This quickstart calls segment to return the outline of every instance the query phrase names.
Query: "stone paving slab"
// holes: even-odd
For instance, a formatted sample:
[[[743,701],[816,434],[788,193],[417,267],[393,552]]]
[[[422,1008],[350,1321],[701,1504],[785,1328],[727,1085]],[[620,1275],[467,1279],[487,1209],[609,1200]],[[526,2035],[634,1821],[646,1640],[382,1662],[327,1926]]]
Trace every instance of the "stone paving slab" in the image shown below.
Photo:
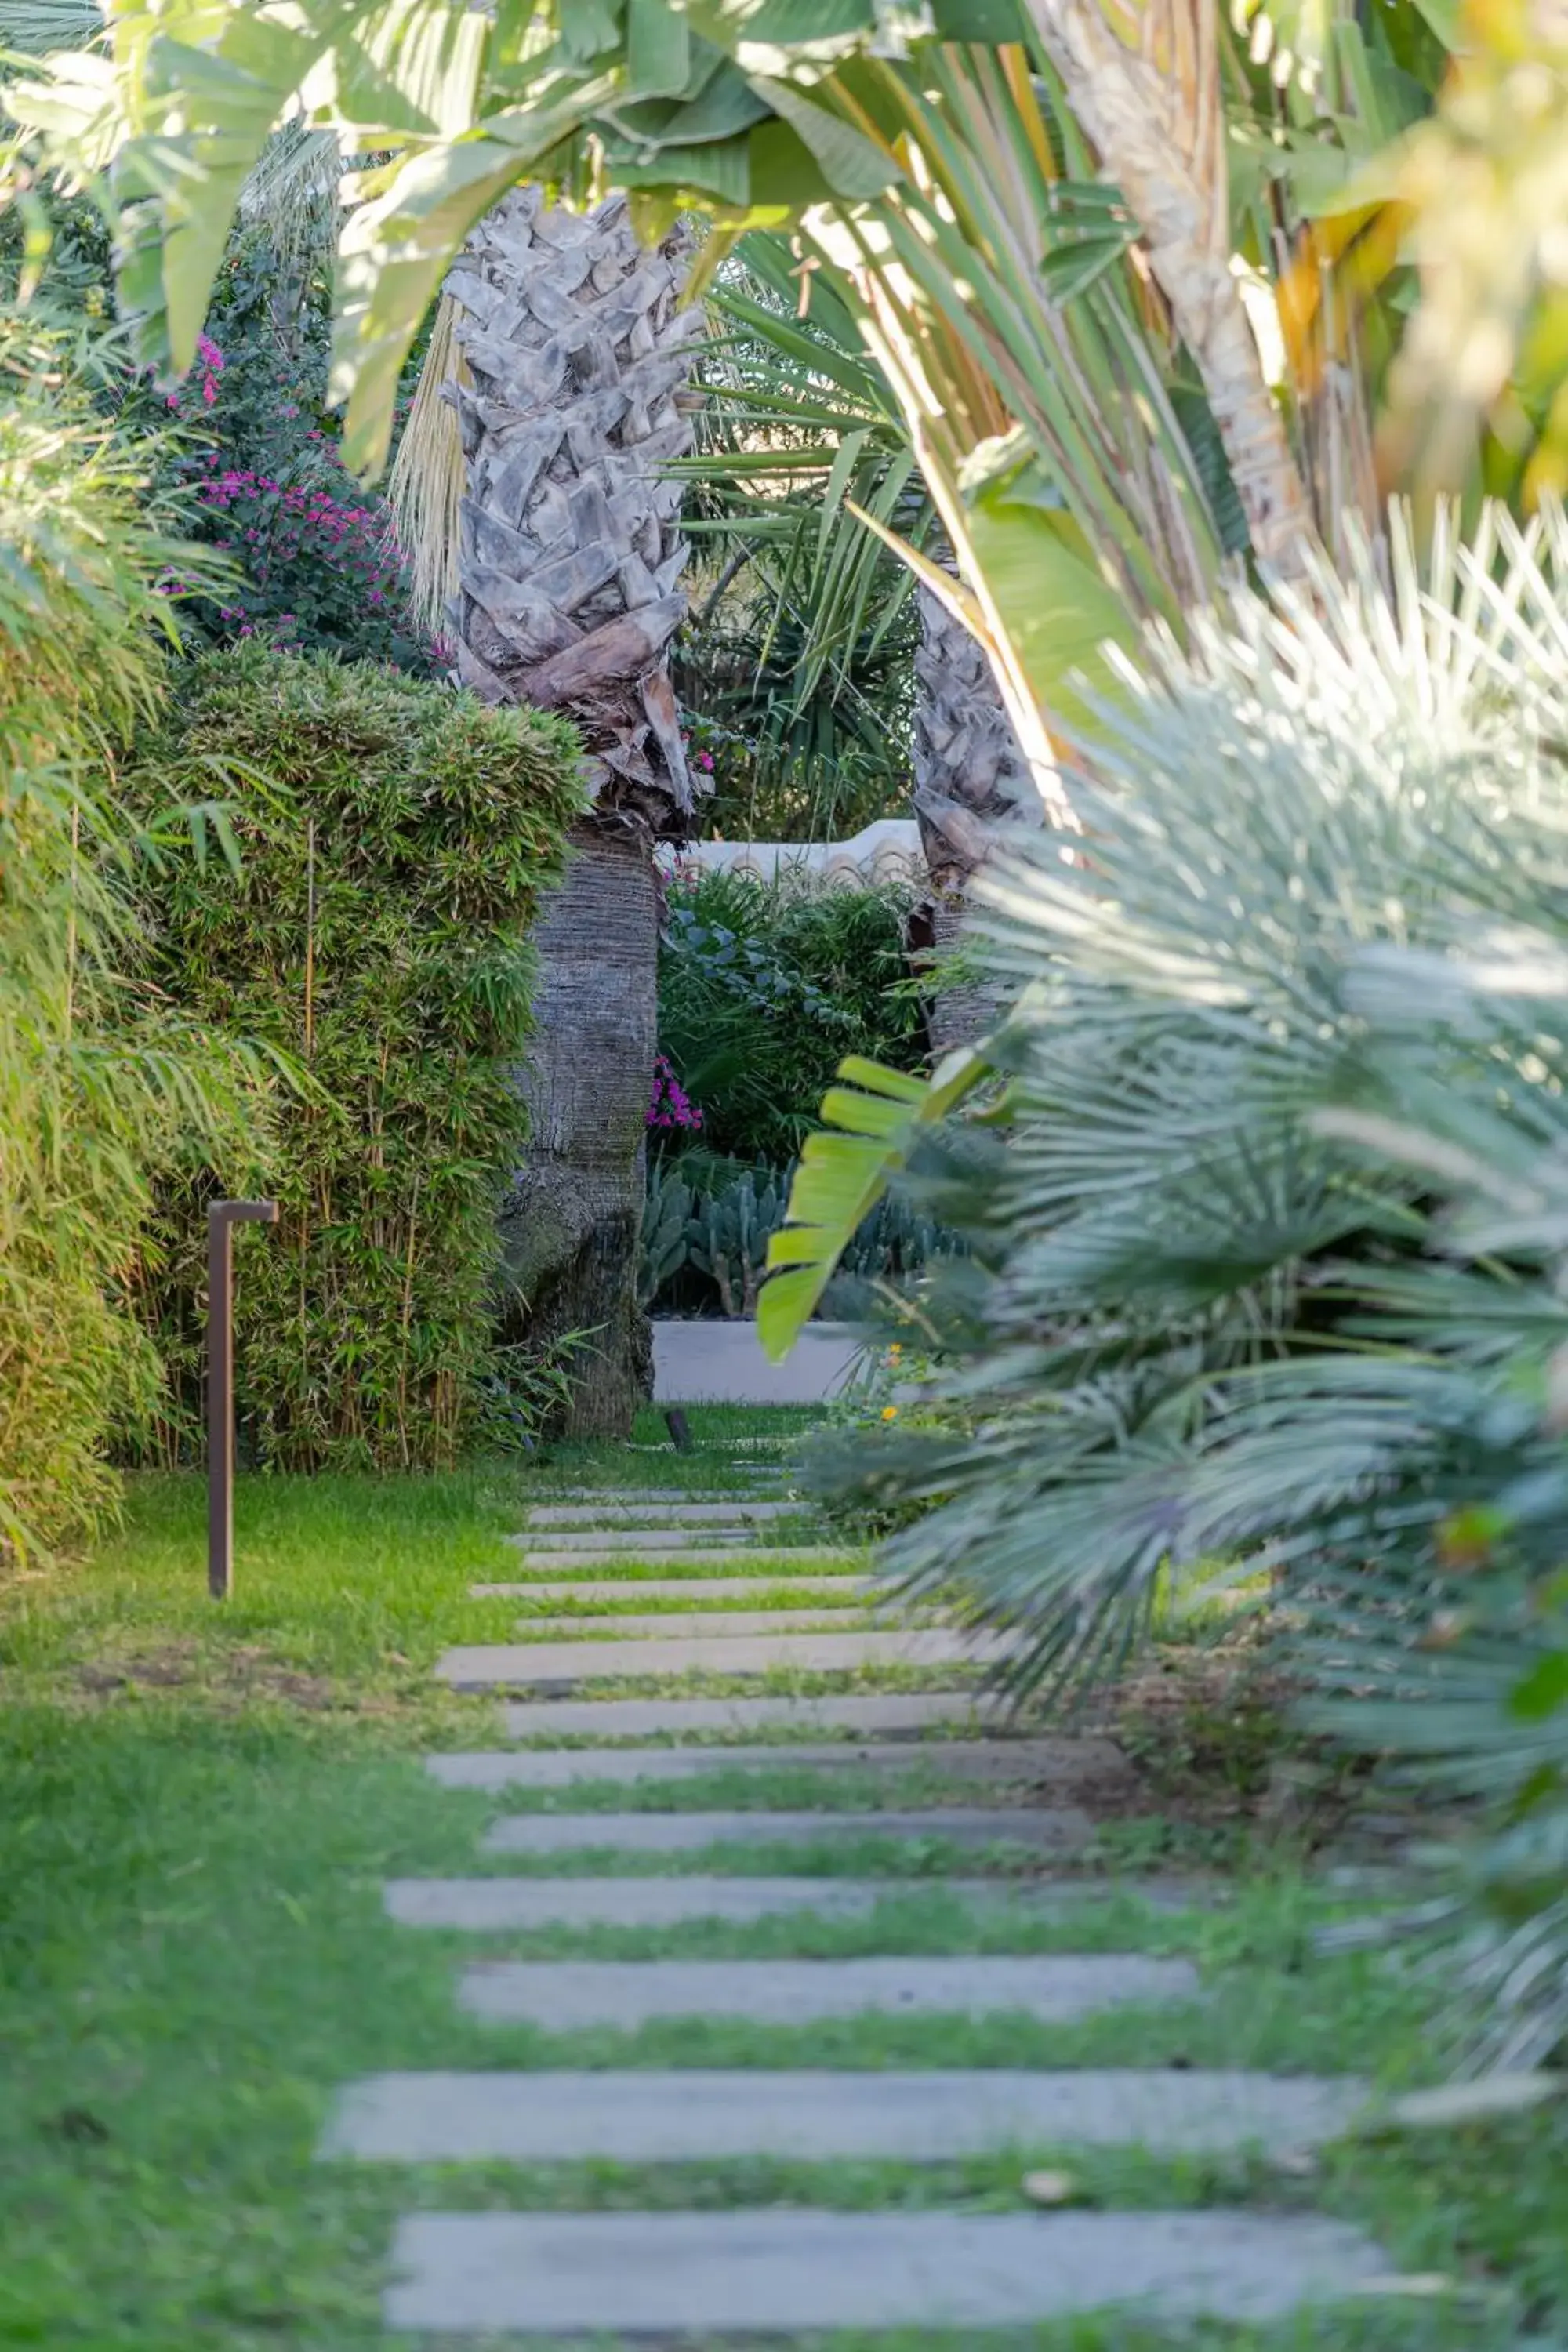
[[[1039,1908],[1108,1892],[1106,1882],[1080,1882],[1016,1888],[1005,1878],[852,1880],[832,1876],[688,1876],[414,1878],[387,1881],[383,1891],[386,1913],[399,1924],[481,1933],[595,1925],[653,1928],[708,1920],[751,1921],[778,1914],[805,1913],[830,1918],[860,1917],[902,1897],[945,1893],[992,1910],[1017,1906],[1037,1917]]]
[[[810,1515],[811,1505],[788,1499],[752,1499],[741,1496],[709,1500],[686,1497],[648,1506],[605,1493],[596,1502],[542,1505],[528,1508],[526,1529],[590,1528],[633,1518],[653,1508],[666,1526],[674,1528],[713,1522],[748,1524]]]
[[[1092,1838],[1094,1826],[1088,1814],[1078,1809],[933,1808],[852,1813],[839,1811],[514,1814],[493,1823],[481,1841],[481,1851],[492,1853],[534,1854],[606,1849],[633,1853],[693,1852],[721,1844],[758,1847],[782,1843],[837,1843],[868,1838],[939,1839],[968,1846],[1021,1845],[1034,1852],[1058,1853],[1082,1847]]]
[[[958,1691],[854,1696],[771,1696],[707,1698],[657,1698],[515,1703],[503,1708],[506,1733],[519,1738],[555,1736],[638,1739],[689,1732],[783,1728],[841,1729],[912,1738],[936,1727],[979,1728],[1008,1720],[1009,1705],[998,1693]]]
[[[479,1962],[465,1969],[458,1990],[460,2007],[492,2021],[525,2021],[555,2032],[612,2024],[630,2029],[654,2019],[718,2016],[790,2025],[879,2012],[982,2016],[1016,2013],[1047,2021],[1070,2021],[1125,2005],[1197,2001],[1201,1995],[1197,1972],[1188,1961],[1104,1953],[1087,1956],[913,1958],[861,1958],[846,1959],[586,1962]]]
[[[711,2213],[510,2214],[499,2212],[416,2213],[398,2224],[383,2315],[389,2329],[641,2341],[753,2336],[761,2314],[773,2336],[858,2329],[1001,2330],[1125,2305],[1163,2319],[1264,2322],[1351,2294],[1388,2271],[1387,2260],[1361,2231],[1329,2220],[1213,2211],[960,2215],[766,2210]]]
[[[763,2157],[815,2161],[881,2158],[923,2163],[1015,2147],[1140,2147],[1160,2155],[1236,2152],[1249,2148],[1304,2150],[1342,2134],[1366,2103],[1366,2087],[1357,2082],[1205,2070],[894,2071],[638,2070],[390,2073],[364,2078],[341,2093],[322,2143],[322,2154],[400,2162],[673,2162]]]
[[[741,1542],[726,1539],[694,1547],[684,1544],[679,1549],[641,1548],[619,1541],[602,1551],[526,1549],[523,1561],[531,1572],[568,1570],[588,1577],[614,1563],[653,1565],[661,1570],[691,1569],[720,1574],[731,1568],[753,1576],[776,1575],[781,1567],[836,1569],[839,1573],[865,1572],[865,1552],[842,1546],[801,1546]]]
[[[954,1780],[973,1780],[1006,1792],[1050,1787],[1055,1794],[1118,1782],[1131,1792],[1137,1783],[1125,1757],[1111,1739],[1086,1735],[1057,1738],[1005,1738],[870,1742],[847,1739],[814,1746],[790,1740],[771,1745],[496,1750],[433,1753],[424,1759],[427,1774],[444,1786],[479,1790],[552,1789],[593,1782],[625,1785],[681,1781],[718,1771],[770,1775],[781,1771],[824,1769],[863,1779],[868,1774],[927,1770]]]
[[[646,1599],[704,1601],[754,1598],[761,1591],[785,1588],[833,1605],[863,1605],[881,1591],[876,1580],[852,1574],[831,1576],[793,1576],[786,1571],[738,1577],[658,1578],[622,1578],[607,1581],[537,1580],[472,1584],[468,1589],[471,1598],[514,1598],[552,1602],[615,1603],[623,1609]]]
[[[818,1632],[835,1633],[846,1624],[862,1631],[875,1630],[879,1621],[867,1603],[857,1607],[788,1606],[751,1611],[720,1608],[696,1612],[652,1612],[643,1613],[602,1609],[562,1617],[524,1615],[517,1621],[517,1630],[531,1637],[595,1632],[606,1643],[655,1641],[710,1642],[716,1639],[759,1639],[777,1634]]]
[[[682,1675],[693,1670],[736,1675],[762,1675],[778,1669],[832,1672],[885,1664],[936,1667],[994,1661],[1014,1646],[1010,1636],[971,1635],[946,1629],[900,1629],[889,1631],[784,1634],[775,1636],[458,1645],[444,1653],[437,1664],[437,1675],[456,1689],[568,1687],[580,1680]]]
[[[728,1521],[681,1529],[657,1526],[642,1528],[630,1524],[589,1529],[545,1528],[508,1534],[503,1540],[530,1553],[540,1549],[584,1558],[659,1556],[679,1550],[760,1549],[769,1541],[763,1531],[733,1516]],[[841,1553],[865,1549],[843,1542],[837,1548]],[[798,1520],[808,1515],[793,1510],[788,1517]]]
[[[428,1775],[446,1787],[497,1790],[511,1787],[546,1789],[595,1781],[624,1784],[674,1781],[721,1770],[773,1771],[821,1768],[854,1773],[922,1769],[1001,1787],[1056,1785],[1068,1790],[1088,1783],[1134,1785],[1131,1769],[1121,1750],[1108,1738],[1086,1736],[1057,1738],[994,1738],[978,1742],[953,1740],[869,1744],[847,1740],[819,1746],[788,1743],[771,1746],[494,1751],[434,1754],[424,1759]]]
[[[644,1507],[693,1501],[735,1499],[743,1503],[751,1499],[752,1490],[759,1482],[777,1486],[783,1476],[780,1465],[725,1464],[726,1475],[751,1483],[743,1489],[727,1487],[567,1486],[541,1490],[538,1501],[547,1507],[568,1502],[601,1503],[606,1500],[618,1507]]]

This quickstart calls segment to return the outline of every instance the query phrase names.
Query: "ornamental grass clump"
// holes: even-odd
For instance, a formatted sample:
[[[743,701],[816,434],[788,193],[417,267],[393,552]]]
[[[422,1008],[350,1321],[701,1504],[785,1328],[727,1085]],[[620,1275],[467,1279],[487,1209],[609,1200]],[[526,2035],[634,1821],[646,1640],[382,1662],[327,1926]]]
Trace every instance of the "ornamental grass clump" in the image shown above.
[[[297,1470],[445,1466],[478,1432],[494,1387],[498,1202],[520,1159],[526,1122],[515,1074],[528,1035],[533,965],[527,933],[542,896],[563,872],[565,827],[582,806],[579,743],[567,722],[521,709],[487,710],[467,696],[372,666],[286,654],[253,642],[202,656],[184,674],[177,715],[144,748],[142,774],[193,775],[219,754],[240,774],[231,803],[241,870],[219,873],[178,857],[147,877],[146,918],[157,984],[191,1014],[253,1034],[285,1059],[299,1081],[279,1096],[274,1147],[256,1174],[282,1207],[276,1234],[247,1237],[237,1280],[237,1393],[246,1444],[262,1462]],[[157,1426],[153,1458],[186,1459],[199,1412],[202,1200],[216,1174],[165,1200],[162,1266],[150,1269],[142,1294],[146,1322],[171,1369],[175,1404]]]

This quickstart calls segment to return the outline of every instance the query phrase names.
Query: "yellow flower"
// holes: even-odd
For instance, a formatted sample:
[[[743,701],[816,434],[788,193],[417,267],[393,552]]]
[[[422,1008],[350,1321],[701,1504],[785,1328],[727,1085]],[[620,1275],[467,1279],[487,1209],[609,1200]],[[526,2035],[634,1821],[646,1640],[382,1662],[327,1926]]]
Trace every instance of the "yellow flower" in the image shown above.
[[[901,1343],[890,1343],[887,1351],[889,1359],[896,1361],[901,1357],[902,1349]]]
[[[889,1422],[896,1419],[899,1408],[895,1405],[889,1405],[882,1409],[881,1418],[884,1423]]]

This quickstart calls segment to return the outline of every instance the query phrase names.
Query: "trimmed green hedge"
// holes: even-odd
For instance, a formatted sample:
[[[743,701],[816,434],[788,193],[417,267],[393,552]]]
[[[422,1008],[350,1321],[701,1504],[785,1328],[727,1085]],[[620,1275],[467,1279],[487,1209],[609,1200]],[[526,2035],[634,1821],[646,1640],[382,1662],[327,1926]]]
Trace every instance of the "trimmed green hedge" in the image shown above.
[[[163,1203],[161,1257],[142,1269],[140,1304],[170,1373],[171,1397],[142,1457],[174,1461],[187,1452],[199,1417],[205,1198],[215,1189],[265,1189],[281,1202],[280,1228],[243,1237],[237,1252],[237,1396],[257,1457],[289,1469],[443,1466],[472,1433],[496,1369],[491,1344],[497,1202],[523,1144],[526,1119],[513,1076],[529,1024],[532,962],[525,937],[542,894],[561,874],[565,828],[583,805],[578,740],[567,722],[527,710],[488,710],[468,697],[375,667],[282,654],[253,644],[202,657],[181,673],[176,715],[143,756],[147,780],[194,779],[205,761],[237,762],[247,782],[229,789],[241,867],[189,854],[163,862],[146,880],[151,979],[187,1014],[271,1046],[280,1057],[273,1138],[247,1166],[222,1169]]]

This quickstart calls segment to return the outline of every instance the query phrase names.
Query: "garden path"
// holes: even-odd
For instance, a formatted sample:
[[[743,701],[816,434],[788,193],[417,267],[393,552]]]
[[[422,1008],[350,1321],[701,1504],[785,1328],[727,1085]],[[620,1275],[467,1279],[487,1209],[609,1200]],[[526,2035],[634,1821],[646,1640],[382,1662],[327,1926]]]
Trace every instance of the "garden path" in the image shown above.
[[[975,2021],[1037,2020],[1065,2030],[1100,2016],[1202,2009],[1191,1963],[1107,1948],[1105,1880],[1058,1873],[1091,1843],[1094,1796],[1130,1779],[1126,1759],[1105,1739],[1009,1738],[973,1675],[986,1651],[958,1629],[892,1622],[859,1553],[835,1546],[781,1475],[760,1484],[738,1465],[733,1491],[716,1505],[668,1489],[564,1496],[529,1513],[517,1583],[475,1591],[517,1597],[526,1643],[450,1651],[439,1669],[456,1685],[537,1694],[504,1710],[512,1748],[427,1759],[439,1784],[493,1791],[502,1804],[471,1878],[394,1881],[384,1899],[398,1922],[515,1940],[462,1967],[456,1998],[470,2016],[537,2027],[542,2054],[534,2070],[378,2074],[342,2089],[322,2153],[374,2163],[642,2167],[646,2210],[416,2210],[398,2228],[384,2314],[392,2329],[546,2342],[629,2334],[711,2343],[751,2331],[1004,2329],[1130,2302],[1167,2319],[1268,2320],[1369,2285],[1388,2265],[1359,2230],[1318,2215],[1208,2208],[1018,2212],[815,2210],[809,2189],[680,2206],[683,2181],[727,2166],[921,2164],[1013,2152],[1020,2172],[1107,2147],[1171,2159],[1261,2148],[1293,2157],[1342,2130],[1364,2097],[1357,2082],[1225,2069],[948,2064]],[[1120,1918],[1208,1899],[1204,1887],[1149,1882],[1116,1890]],[[878,2050],[886,2020],[928,2023],[927,2063],[890,2065]],[[906,1903],[939,1887],[946,1906],[942,1949],[915,1948]],[[660,2063],[660,2032],[714,2035],[732,2063]],[[616,2032],[625,2063],[572,2066],[572,2034]],[[1061,1949],[1008,1949],[1050,1919]],[[821,1633],[799,1633],[801,1612],[821,1612]]]

